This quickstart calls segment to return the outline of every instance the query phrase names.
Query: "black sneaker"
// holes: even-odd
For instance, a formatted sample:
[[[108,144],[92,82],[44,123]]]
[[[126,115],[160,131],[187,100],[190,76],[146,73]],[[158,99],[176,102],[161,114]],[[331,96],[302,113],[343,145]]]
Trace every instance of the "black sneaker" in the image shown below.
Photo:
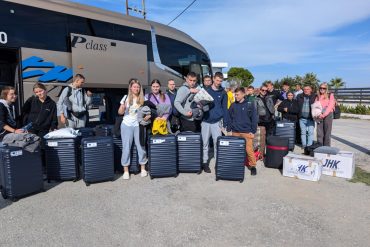
[[[253,176],[257,175],[257,171],[256,167],[252,167],[251,170],[251,175]]]
[[[203,168],[204,172],[209,173],[211,173],[211,171],[208,164],[203,164]]]

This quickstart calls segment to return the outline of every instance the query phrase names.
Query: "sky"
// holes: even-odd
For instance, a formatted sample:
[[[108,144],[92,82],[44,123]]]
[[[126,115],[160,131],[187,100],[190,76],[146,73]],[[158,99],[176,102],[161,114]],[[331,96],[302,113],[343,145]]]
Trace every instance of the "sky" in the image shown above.
[[[341,77],[346,83],[346,87],[370,87],[370,0],[247,0],[197,0],[187,11],[170,25],[188,34],[204,46],[213,62],[227,62],[230,67],[244,67],[251,71],[255,78],[253,85],[258,86],[264,81],[280,79],[286,76],[304,75],[309,72],[314,72],[321,81],[329,81],[335,77]],[[147,19],[165,24],[167,24],[190,4],[193,0],[146,0]],[[73,0],[73,1],[118,12],[125,13],[125,0]],[[130,6],[141,7],[141,0],[129,0]]]

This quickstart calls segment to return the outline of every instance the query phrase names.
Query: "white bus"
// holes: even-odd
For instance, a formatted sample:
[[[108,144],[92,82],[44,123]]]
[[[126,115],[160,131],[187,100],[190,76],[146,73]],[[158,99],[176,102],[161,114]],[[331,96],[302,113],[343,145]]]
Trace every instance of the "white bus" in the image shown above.
[[[211,74],[211,65],[209,57],[205,49],[197,42],[188,35],[176,29],[154,22],[142,19],[79,4],[60,0],[8,0],[0,2],[0,86],[9,85],[16,87],[19,96],[17,104],[18,111],[25,100],[32,95],[32,87],[35,82],[41,82],[46,84],[50,96],[56,100],[61,91],[71,80],[74,74],[80,73],[86,77],[86,87],[92,90],[94,94],[94,108],[107,112],[105,119],[95,118],[96,123],[113,123],[120,99],[127,89],[129,78],[138,78],[146,88],[153,79],[159,79],[165,86],[168,79],[173,78],[179,86],[188,72],[192,71],[199,75],[199,81],[206,75]],[[103,97],[106,100],[102,108]]]

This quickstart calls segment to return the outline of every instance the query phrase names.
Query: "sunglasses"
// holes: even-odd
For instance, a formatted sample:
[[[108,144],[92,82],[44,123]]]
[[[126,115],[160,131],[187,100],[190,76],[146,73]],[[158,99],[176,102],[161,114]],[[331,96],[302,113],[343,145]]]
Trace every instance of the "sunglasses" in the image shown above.
[[[266,92],[268,90],[261,89],[260,91],[262,92]]]
[[[322,90],[326,90],[328,88],[324,87],[320,87],[319,89]]]

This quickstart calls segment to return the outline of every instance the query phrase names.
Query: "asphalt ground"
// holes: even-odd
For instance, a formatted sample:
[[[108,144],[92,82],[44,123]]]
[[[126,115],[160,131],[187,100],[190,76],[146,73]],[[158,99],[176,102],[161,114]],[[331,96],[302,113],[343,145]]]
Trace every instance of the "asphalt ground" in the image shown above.
[[[258,175],[252,178],[247,169],[244,183],[229,181],[215,181],[213,161],[211,165],[212,174],[181,174],[176,178],[151,179],[133,175],[128,182],[117,176],[116,181],[96,184],[86,187],[83,181],[45,184],[46,192],[30,196],[13,203],[7,200],[0,199],[0,246],[330,246],[370,246],[370,187],[360,183],[350,183],[346,179],[322,176],[320,182],[312,182],[283,177],[279,170],[265,168],[261,162],[258,163]],[[369,155],[358,150],[359,146],[369,150],[370,121],[340,119],[335,121],[333,135],[357,145],[353,147],[333,139],[333,145],[356,152],[356,161],[366,168],[369,164]],[[302,149],[296,148],[294,152],[301,153]]]

